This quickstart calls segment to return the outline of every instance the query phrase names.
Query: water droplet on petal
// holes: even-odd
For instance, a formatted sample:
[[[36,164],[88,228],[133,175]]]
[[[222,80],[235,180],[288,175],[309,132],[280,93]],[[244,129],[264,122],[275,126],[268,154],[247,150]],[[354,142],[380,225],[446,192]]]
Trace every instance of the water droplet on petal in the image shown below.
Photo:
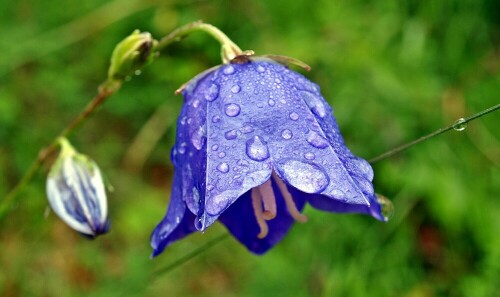
[[[191,141],[194,147],[198,150],[200,150],[203,146],[206,138],[204,134],[204,129],[203,127],[199,127],[191,136]]]
[[[213,144],[215,145],[212,145],[211,149],[214,151],[217,151],[219,147],[217,144]]]
[[[467,121],[463,118],[459,118],[453,125],[453,129],[457,131],[462,131],[466,129],[467,127]]]
[[[291,112],[289,115],[290,119],[294,121],[298,120],[299,116],[296,112]]]
[[[216,115],[212,117],[212,121],[213,123],[217,123],[220,122],[221,118],[217,115]]]
[[[207,184],[206,188],[208,191],[212,191],[214,188],[215,187],[211,184]]]
[[[228,140],[232,140],[236,138],[237,138],[237,131],[233,129],[234,130],[230,130],[226,132],[225,133],[225,138]]]
[[[304,154],[304,158],[308,160],[314,160],[315,158],[315,154],[311,152],[308,152]]]
[[[381,207],[381,211],[383,218],[384,216],[385,221],[387,221],[393,216],[394,212],[394,207],[391,201],[387,198],[386,197],[379,194],[376,194],[377,200]]]
[[[269,99],[268,101],[268,105],[272,107],[273,106],[275,105],[275,101],[273,99]]]
[[[235,93],[239,93],[241,89],[242,88],[238,85],[234,85],[231,89],[231,92],[237,94]]]
[[[357,185],[366,196],[371,196],[375,194],[374,191],[374,189],[372,183],[367,179],[363,177],[357,176],[351,176],[354,178],[355,182]]]
[[[241,128],[241,132],[245,134],[250,133],[254,131],[254,128],[253,127],[249,125],[246,125]]]
[[[184,142],[182,142],[179,147],[178,150],[179,154],[183,154],[185,153],[187,144]]]
[[[357,157],[356,157],[352,159],[352,160],[354,164],[368,180],[372,181],[374,176],[373,170],[370,164],[365,160],[361,158]]]
[[[224,74],[229,75],[233,74],[235,71],[234,67],[231,65],[227,65],[224,69],[224,71],[223,69]]]
[[[313,113],[319,117],[323,118],[326,114],[326,108],[324,104],[319,96],[312,93],[306,91],[302,91],[301,94],[303,99],[309,107]]]
[[[259,65],[256,70],[261,73],[265,72],[265,68],[263,66]]]
[[[202,218],[198,217],[197,218],[195,221],[195,228],[198,230],[202,230],[203,228]]]
[[[281,135],[282,135],[283,138],[289,140],[287,139],[291,139],[293,135],[292,131],[291,131],[287,129],[283,130]]]
[[[345,201],[347,200],[346,193],[339,189],[335,189],[331,191],[330,194],[331,195],[336,199],[341,201]]]
[[[187,116],[183,116],[181,119],[180,123],[182,124],[180,125],[185,125],[188,117]]]
[[[207,197],[205,208],[206,212],[210,215],[218,215],[228,207],[229,207],[230,203],[234,201],[236,198],[242,194],[239,190],[227,190],[218,194],[214,193],[215,195]]]
[[[327,187],[329,183],[329,179],[327,175],[324,170],[320,167],[318,165],[289,159],[285,161],[277,169],[281,171],[283,176],[287,183],[304,192],[309,193],[318,193],[322,191]]]
[[[243,159],[239,159],[241,160],[238,160],[237,164],[240,166],[244,167],[249,166],[249,162]]]
[[[219,86],[216,84],[212,84],[209,88],[207,92],[204,97],[207,101],[213,101],[218,97],[219,93]]]
[[[218,154],[219,158],[223,158],[227,155],[226,154],[225,152],[221,152]]]
[[[217,170],[221,172],[222,173],[227,173],[229,170],[229,165],[227,163],[223,162],[224,163],[220,163],[217,167]]]
[[[192,105],[194,108],[198,108],[200,104],[200,101],[198,100],[194,100],[192,104]]]
[[[329,146],[329,142],[322,136],[317,133],[317,132],[310,130],[306,137],[307,142],[313,146],[317,148],[323,149]]]
[[[240,107],[239,105],[234,103],[230,103],[225,105],[225,111],[226,115],[231,116],[229,117],[234,117],[238,115],[239,115],[240,111]]]
[[[268,159],[270,155],[268,150],[267,143],[259,136],[254,136],[253,138],[249,139],[246,143],[246,153],[250,159],[257,161],[262,161]]]

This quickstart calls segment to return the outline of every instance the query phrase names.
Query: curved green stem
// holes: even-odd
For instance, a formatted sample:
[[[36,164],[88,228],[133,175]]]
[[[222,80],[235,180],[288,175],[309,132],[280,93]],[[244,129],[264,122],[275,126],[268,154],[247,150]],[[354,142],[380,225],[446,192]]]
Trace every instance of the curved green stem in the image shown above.
[[[91,114],[112,95],[118,91],[122,84],[122,79],[107,79],[99,88],[98,93],[87,105],[78,116],[61,131],[48,146],[40,150],[38,156],[30,166],[28,170],[10,192],[8,192],[4,199],[0,200],[0,219],[1,221],[17,201],[20,192],[31,180],[49,156],[56,152],[59,143],[59,139],[67,136],[73,132],[78,126],[88,119]],[[228,63],[237,56],[243,54],[242,50],[221,31],[217,28],[209,24],[198,21],[183,26],[175,30],[163,38],[154,46],[153,51],[161,51],[172,43],[180,40],[195,31],[205,31],[221,43],[221,53],[223,62]]]
[[[203,31],[209,34],[221,44],[221,56],[223,63],[227,64],[228,63],[237,56],[243,54],[243,51],[220,30],[214,26],[201,21],[197,21],[186,25],[179,28],[175,30],[168,35],[161,39],[155,47],[154,50],[160,51],[169,45],[180,40],[188,35],[193,32],[198,31]]]

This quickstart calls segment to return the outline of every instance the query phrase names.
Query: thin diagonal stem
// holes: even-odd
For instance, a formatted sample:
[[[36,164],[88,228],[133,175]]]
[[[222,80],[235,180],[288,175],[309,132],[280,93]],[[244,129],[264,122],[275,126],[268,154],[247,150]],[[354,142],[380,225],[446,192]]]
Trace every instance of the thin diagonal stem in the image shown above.
[[[179,258],[173,262],[157,270],[153,274],[153,278],[163,275],[171,271],[187,262],[192,259],[216,245],[229,237],[229,233],[224,233],[211,240],[205,244],[197,248],[191,252]]]
[[[369,160],[372,164],[390,157],[407,149],[419,143],[439,135],[453,129],[456,129],[460,125],[464,125],[473,120],[495,111],[500,108],[500,104],[491,107],[466,118],[457,120],[456,122],[448,126],[439,129],[435,131],[403,145],[399,146]]]
[[[121,85],[121,81],[105,81],[98,90],[98,93],[87,105],[78,116],[71,121],[54,139],[51,144],[41,150],[40,151],[36,160],[31,165],[28,170],[17,185],[8,193],[4,199],[0,201],[0,220],[2,220],[17,200],[19,192],[29,183],[46,159],[56,151],[58,146],[58,139],[67,136],[77,127],[90,117],[93,112],[112,95],[120,89]]]
[[[457,125],[467,123],[473,120],[500,109],[500,104],[496,105],[484,110],[453,124],[443,128],[441,128],[427,135],[421,137],[413,141],[395,148],[369,160],[372,164],[376,162],[387,158],[423,141],[441,134],[457,127]],[[155,278],[167,273],[182,265],[205,251],[206,251],[230,236],[226,233],[201,246],[190,253],[178,259],[172,263],[154,272],[153,277]]]
[[[69,134],[78,126],[82,123],[109,97],[119,90],[122,84],[122,80],[108,80],[101,85],[98,93],[77,117],[56,136],[50,145],[40,151],[36,160],[31,165],[28,170],[10,192],[8,192],[5,198],[0,201],[0,220],[2,220],[12,207],[16,201],[19,193],[31,180],[47,158],[49,156],[57,150],[57,138],[65,137]],[[160,51],[164,49],[173,42],[178,41],[192,32],[197,31],[203,31],[209,34],[221,43],[222,49],[221,53],[224,62],[227,63],[236,56],[242,54],[241,49],[228,38],[224,33],[214,26],[199,21],[184,26],[177,29],[168,35],[161,39],[155,47],[153,51]]]

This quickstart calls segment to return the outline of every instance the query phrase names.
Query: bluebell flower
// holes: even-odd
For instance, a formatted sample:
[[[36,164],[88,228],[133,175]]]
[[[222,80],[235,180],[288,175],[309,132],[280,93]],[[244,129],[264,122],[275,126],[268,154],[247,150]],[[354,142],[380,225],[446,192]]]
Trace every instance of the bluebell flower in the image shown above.
[[[47,179],[46,188],[49,203],[53,211],[71,228],[88,237],[93,238],[108,231],[109,223],[107,209],[107,198],[101,173],[96,163],[86,156],[77,152],[69,143],[66,139],[60,139],[61,148],[59,156],[50,171]]]
[[[280,64],[268,59],[248,58],[212,69],[193,78],[182,91],[185,100],[178,122],[176,143],[171,154],[175,170],[171,200],[166,216],[154,230],[151,240],[154,256],[158,255],[170,244],[197,230],[203,231],[217,220],[224,224],[234,237],[256,254],[263,254],[281,240],[295,221],[304,222],[308,218],[301,213],[306,203],[318,209],[332,212],[368,214],[381,221],[386,221],[372,184],[373,170],[367,161],[353,155],[345,145],[331,108],[320,94],[319,87],[301,75]]]

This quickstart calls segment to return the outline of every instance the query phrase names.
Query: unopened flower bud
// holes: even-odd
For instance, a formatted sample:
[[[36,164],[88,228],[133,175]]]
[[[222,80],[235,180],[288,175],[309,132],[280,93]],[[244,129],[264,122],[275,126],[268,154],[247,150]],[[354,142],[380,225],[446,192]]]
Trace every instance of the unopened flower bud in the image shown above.
[[[148,32],[141,32],[136,29],[133,33],[121,41],[115,48],[112,54],[110,67],[108,73],[108,79],[122,79],[133,74],[136,71],[141,69],[141,68],[152,60],[152,50],[156,42]]]
[[[49,203],[53,211],[67,224],[73,229],[83,234],[92,238],[100,234],[107,233],[109,226],[109,222],[107,216],[107,199],[100,170],[95,162],[86,156],[77,152],[69,143],[65,138],[60,140],[61,148],[60,154],[52,167],[47,178],[46,189]]]

